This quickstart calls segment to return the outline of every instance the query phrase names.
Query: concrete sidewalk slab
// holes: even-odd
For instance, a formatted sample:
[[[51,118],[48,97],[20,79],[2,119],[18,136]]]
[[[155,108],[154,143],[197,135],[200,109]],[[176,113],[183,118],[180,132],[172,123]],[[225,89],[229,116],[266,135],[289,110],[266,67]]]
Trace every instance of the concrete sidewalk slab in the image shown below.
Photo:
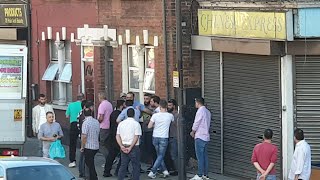
[[[26,156],[38,156],[38,148],[39,140],[36,138],[27,138],[27,140],[24,146],[24,150],[23,155]],[[105,160],[102,154],[98,153],[95,158],[96,169],[98,176],[99,179],[104,179],[115,180],[118,178],[116,177],[110,177],[106,178],[102,176],[104,168],[102,166],[105,162]],[[240,179],[227,177],[217,174],[209,174],[210,179],[215,180],[238,180]],[[64,146],[65,148],[66,154],[66,158],[64,159],[59,159],[58,162],[59,162],[65,166],[68,167],[69,162],[68,153],[69,155],[68,150],[69,150],[68,146]],[[155,179],[177,180],[178,180],[178,176],[172,176],[165,178],[159,176]],[[75,168],[69,168],[69,169],[74,175],[78,177],[79,176],[79,172],[77,167]],[[143,173],[145,174],[141,174],[141,180],[148,180],[151,178],[148,178],[147,173]],[[187,179],[189,179],[193,177],[194,176],[193,172],[188,172],[187,175]],[[148,164],[142,164],[142,169],[146,170],[148,168]],[[78,148],[77,153],[77,158],[78,160],[80,156],[80,152]],[[114,168],[111,173],[114,173]]]

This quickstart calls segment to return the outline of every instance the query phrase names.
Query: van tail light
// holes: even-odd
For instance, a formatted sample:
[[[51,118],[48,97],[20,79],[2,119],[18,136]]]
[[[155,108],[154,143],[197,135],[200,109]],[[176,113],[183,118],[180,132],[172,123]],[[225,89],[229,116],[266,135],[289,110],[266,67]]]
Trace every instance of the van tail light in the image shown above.
[[[14,155],[15,156],[19,156],[19,150],[4,150],[3,152],[2,150],[2,155],[5,156],[9,156]]]

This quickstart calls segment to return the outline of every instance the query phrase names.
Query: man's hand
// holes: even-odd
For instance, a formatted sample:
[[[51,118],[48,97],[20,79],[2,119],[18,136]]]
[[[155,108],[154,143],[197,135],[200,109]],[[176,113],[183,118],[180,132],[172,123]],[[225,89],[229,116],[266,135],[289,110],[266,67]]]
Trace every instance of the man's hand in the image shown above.
[[[267,176],[267,175],[268,174],[264,173],[260,176],[259,180],[265,180]]]
[[[121,151],[125,153],[126,154],[128,154],[128,152],[127,148],[126,148],[123,146],[121,146]]]
[[[80,152],[84,152],[84,148],[82,146],[80,149]]]
[[[262,169],[261,169],[260,173],[263,175],[264,175],[266,171]],[[267,174],[266,175],[267,177]]]
[[[33,134],[36,138],[37,137],[37,133],[35,132],[33,132]]]
[[[140,111],[141,111],[141,107],[140,106],[136,106],[136,109]]]
[[[128,154],[131,152],[132,148],[133,147],[128,147],[127,149],[126,147],[127,153]]]
[[[191,137],[195,138],[195,132],[193,131],[191,131],[190,134]]]
[[[299,176],[296,175],[294,180],[298,180]]]

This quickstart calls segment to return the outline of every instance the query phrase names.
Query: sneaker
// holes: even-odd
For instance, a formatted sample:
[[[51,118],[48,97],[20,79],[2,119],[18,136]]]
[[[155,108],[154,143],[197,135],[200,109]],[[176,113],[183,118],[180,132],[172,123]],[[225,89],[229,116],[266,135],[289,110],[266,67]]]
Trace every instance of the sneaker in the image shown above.
[[[72,162],[69,164],[69,168],[73,168],[76,167],[76,162],[74,162],[76,161]]]
[[[194,176],[194,177],[189,180],[203,180],[202,177],[201,177],[197,175]]]
[[[168,171],[166,170],[164,171],[163,172],[163,177],[165,178],[169,176],[170,175]]]
[[[210,180],[208,176],[202,176],[202,179],[205,180]]]
[[[148,175],[149,178],[154,179],[156,178],[156,174],[155,174],[151,171]]]

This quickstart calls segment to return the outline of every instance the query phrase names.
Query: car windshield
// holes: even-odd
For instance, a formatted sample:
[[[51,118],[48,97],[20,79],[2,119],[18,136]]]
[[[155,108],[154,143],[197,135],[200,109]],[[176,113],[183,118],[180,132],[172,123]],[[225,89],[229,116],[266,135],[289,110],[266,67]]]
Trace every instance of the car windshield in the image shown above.
[[[75,179],[73,175],[64,167],[60,165],[50,165],[46,166],[29,166],[25,167],[9,168],[6,172],[7,180],[33,180],[37,179],[46,180],[68,180]]]

